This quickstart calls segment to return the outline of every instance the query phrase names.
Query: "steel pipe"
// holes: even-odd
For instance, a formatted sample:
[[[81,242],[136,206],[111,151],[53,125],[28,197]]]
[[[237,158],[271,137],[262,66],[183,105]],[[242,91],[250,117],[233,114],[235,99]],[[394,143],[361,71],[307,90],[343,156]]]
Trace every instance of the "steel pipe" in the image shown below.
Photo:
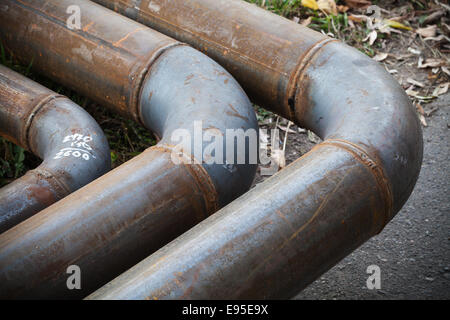
[[[172,159],[178,143],[172,136],[178,129],[184,129],[194,142],[194,136],[213,132],[226,139],[226,129],[252,130],[257,134],[257,122],[251,103],[237,82],[219,65],[199,52],[159,33],[89,1],[67,0],[53,2],[5,0],[0,6],[0,34],[6,48],[23,61],[33,60],[33,68],[94,100],[138,121],[156,133],[160,140],[157,146],[149,148],[143,153],[15,227],[0,235],[0,297],[5,298],[70,298],[83,297],[150,254],[242,193],[250,187],[256,171],[256,163],[207,163],[195,157],[209,142],[202,140],[200,146],[194,143],[181,155],[189,158],[192,154],[198,163],[177,165]],[[81,290],[67,290],[67,267],[76,264],[81,270]],[[70,6],[79,7],[81,15],[81,27],[75,30],[68,27],[66,10]],[[243,151],[245,159],[250,158],[250,138]],[[200,133],[195,126],[195,120],[201,121]]]
[[[234,75],[255,102],[288,118],[318,134],[324,141],[298,160],[164,247],[88,297],[94,299],[201,299],[290,298],[372,236],[380,232],[401,208],[412,192],[420,170],[423,148],[421,128],[410,100],[396,81],[377,63],[353,48],[250,4],[237,0],[161,0],[157,1],[95,0],[173,37],[191,44],[217,60]]]
[[[92,117],[80,107],[68,99],[1,65],[0,66],[0,135],[20,146],[32,152],[44,161],[35,169],[29,171],[22,177],[0,189],[0,234],[15,225],[59,200],[110,170],[111,166],[111,161],[108,143],[101,129]]]

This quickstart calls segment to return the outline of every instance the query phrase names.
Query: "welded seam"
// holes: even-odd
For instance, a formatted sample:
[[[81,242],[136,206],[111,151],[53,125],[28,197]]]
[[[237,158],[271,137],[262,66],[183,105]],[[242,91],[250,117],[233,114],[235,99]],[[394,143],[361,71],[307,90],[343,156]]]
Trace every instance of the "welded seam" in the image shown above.
[[[38,154],[32,148],[30,142],[30,131],[33,121],[35,117],[38,113],[46,104],[55,99],[60,98],[67,98],[63,96],[56,94],[49,94],[40,100],[32,109],[29,113],[26,120],[23,130],[22,137],[21,136],[22,143],[26,148],[28,150],[34,153],[34,154]]]
[[[369,155],[369,153],[360,146],[349,141],[341,139],[329,139],[316,146],[318,147],[328,145],[334,146],[342,149],[348,152],[357,160],[368,168],[368,169],[373,175],[376,182],[377,188],[384,203],[385,211],[384,221],[383,222],[380,229],[375,232],[380,233],[393,215],[393,195],[389,181],[381,165]]]
[[[144,86],[148,78],[151,74],[151,68],[153,64],[157,61],[160,56],[169,50],[175,47],[184,46],[188,46],[187,44],[180,42],[175,42],[168,45],[161,47],[157,50],[153,51],[133,80],[131,87],[132,92],[131,93],[129,110],[134,119],[139,123],[145,127],[141,111],[141,97]],[[140,66],[143,60],[139,60],[136,65]]]
[[[308,66],[311,62],[313,58],[320,50],[322,48],[329,43],[338,41],[338,40],[329,38],[325,38],[317,42],[308,49],[300,58],[293,73],[292,73],[288,83],[287,94],[287,100],[284,104],[288,106],[288,113],[292,121],[295,121],[296,113],[297,113],[295,109],[297,99],[298,99],[299,86],[301,86],[305,75],[305,71]]]
[[[206,212],[206,217],[217,211],[219,208],[218,194],[214,184],[210,176],[205,168],[194,159],[193,155],[188,155],[174,150],[172,146],[164,144],[159,144],[150,148],[150,149],[157,150],[164,152],[172,153],[176,153],[178,157],[180,156],[184,157],[187,161],[182,164],[197,183],[198,186],[202,192],[203,197],[205,202]]]

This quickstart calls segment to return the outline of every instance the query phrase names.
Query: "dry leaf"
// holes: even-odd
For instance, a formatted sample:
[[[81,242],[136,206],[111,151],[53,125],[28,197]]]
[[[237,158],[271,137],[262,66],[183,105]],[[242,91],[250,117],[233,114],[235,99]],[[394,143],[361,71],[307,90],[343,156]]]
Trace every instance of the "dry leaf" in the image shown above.
[[[380,62],[384,60],[388,57],[388,53],[384,53],[380,52],[381,53],[378,53],[372,58],[376,61]]]
[[[423,60],[420,56],[418,63],[418,68],[422,68],[420,69],[431,67],[431,68],[438,67],[445,65],[445,60],[441,59],[431,58],[425,59],[424,63]]]
[[[424,25],[431,23],[438,20],[439,19],[445,14],[445,10],[439,10],[434,12],[428,16],[427,16],[423,22]]]
[[[392,20],[385,19],[384,21],[387,26],[394,28],[406,30],[412,30],[412,28],[401,23],[396,21]]]
[[[397,60],[402,61],[413,56],[413,54],[396,54],[390,53],[389,55]],[[408,48],[408,52],[409,50],[411,48]]]
[[[353,9],[364,9],[368,7],[372,4],[371,1],[367,0],[344,0],[345,4],[349,7]]]
[[[443,33],[448,34],[446,35],[450,35],[450,26],[443,22],[442,21],[441,26]]]
[[[368,40],[369,40],[369,45],[373,45],[373,44],[377,38],[377,32],[374,30],[372,30],[363,41],[364,42]]]
[[[338,5],[337,8],[339,12],[344,13],[348,11],[349,9],[349,7],[344,5]]]
[[[426,127],[428,126],[424,116],[421,114],[419,114],[419,118],[423,126]]]
[[[421,115],[425,115],[425,112],[422,106],[418,103],[415,104],[417,110]]]
[[[436,34],[437,27],[436,25],[432,25],[425,28],[420,28],[415,31],[418,34],[425,38],[434,37]]]
[[[317,4],[316,0],[302,0],[301,5],[308,8],[315,10],[318,10],[319,8],[318,4]]]
[[[312,17],[308,17],[308,18],[300,22],[301,25],[306,27],[307,26],[312,22]]]
[[[411,86],[404,92],[408,93],[406,94],[413,97],[417,97],[419,94],[419,92],[412,90],[413,86]]]
[[[295,18],[294,16],[292,20],[294,21],[292,22],[299,23],[300,19],[301,18],[295,16]]]
[[[428,41],[441,41],[445,39],[446,41],[450,43],[450,38],[445,36],[446,35],[440,35],[436,37],[428,37],[423,39],[423,40]]]
[[[450,82],[446,82],[441,84],[435,88],[432,94],[434,96],[439,96],[444,94],[448,92]]]
[[[350,19],[349,18],[348,23],[350,27],[350,28],[355,29],[355,27],[354,22]]]
[[[407,48],[408,52],[410,52],[416,55],[420,55],[421,53],[422,52],[418,50],[410,47]]]
[[[363,19],[361,16],[349,15],[348,17],[349,21],[353,21],[359,23],[360,23],[364,20]]]
[[[442,66],[441,69],[443,72],[449,76],[450,76],[450,70],[446,67]]]
[[[336,15],[338,14],[336,5],[335,0],[318,0],[317,3],[318,6],[320,10],[324,11],[325,13],[330,14]]]
[[[425,85],[411,78],[407,78],[406,82],[407,81],[409,83],[421,88],[423,88]]]
[[[291,133],[295,133],[297,132],[289,128],[290,125],[286,126],[278,125],[277,127],[281,130],[285,132]]]

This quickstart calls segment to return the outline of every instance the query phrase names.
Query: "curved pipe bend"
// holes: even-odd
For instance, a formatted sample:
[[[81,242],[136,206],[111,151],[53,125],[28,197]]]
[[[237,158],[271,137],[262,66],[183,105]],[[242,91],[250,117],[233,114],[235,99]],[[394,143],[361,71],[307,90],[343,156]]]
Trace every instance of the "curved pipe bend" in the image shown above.
[[[6,5],[0,12],[0,35],[6,48],[14,53],[16,58],[29,61],[33,58],[33,69],[109,108],[141,123],[156,133],[162,139],[159,143],[15,227],[0,235],[0,296],[4,298],[25,297],[55,298],[68,297],[72,298],[83,297],[124,271],[217,210],[249,188],[256,172],[257,164],[209,164],[205,163],[177,164],[172,160],[172,151],[180,141],[172,139],[172,134],[182,128],[192,140],[197,135],[195,121],[201,121],[200,136],[208,131],[226,137],[226,129],[258,130],[255,113],[250,102],[241,87],[222,67],[200,52],[92,2],[81,0],[49,1],[43,7],[40,1],[28,0],[5,0]],[[74,264],[82,270],[82,290],[67,290],[67,267]],[[82,28],[78,30],[69,29],[66,23],[68,6],[80,6]],[[196,147],[209,145],[209,141],[200,139],[200,143],[192,144],[184,153],[196,156]],[[243,153],[247,154],[250,149],[248,144]]]
[[[109,171],[111,164],[109,148],[106,138],[101,129],[92,117],[85,111],[67,98],[48,89],[5,67],[0,65],[0,134],[10,140],[33,153],[44,160],[37,168],[29,171],[22,177],[14,181],[0,190],[0,233],[3,232]]]
[[[232,201],[250,188],[257,170],[258,126],[255,113],[250,102],[238,83],[232,78],[230,74],[211,59],[192,48],[185,45],[178,45],[165,50],[152,64],[151,71],[143,83],[140,96],[139,115],[140,122],[161,138],[156,147],[163,147],[173,154],[171,158],[176,161],[175,153],[182,148],[191,167],[200,165],[205,172],[213,188],[204,195],[212,200],[216,197],[213,212]],[[238,163],[239,140],[226,143],[229,131],[239,130],[243,133],[254,134],[246,142],[243,152],[244,163]],[[213,159],[215,154],[203,153],[214,141],[219,138],[217,152],[221,151],[222,157]],[[234,149],[232,162],[227,164],[227,148],[230,144]],[[254,161],[252,164],[250,152],[253,152]],[[208,134],[214,138],[207,138]]]
[[[364,164],[372,173],[377,181],[379,192],[384,204],[384,218],[380,223],[380,231],[394,216],[399,211],[410,195],[418,178],[422,161],[423,145],[421,127],[410,99],[398,83],[381,65],[355,49],[336,41],[329,41],[313,48],[314,52],[305,63],[304,69],[299,73],[294,97],[295,108],[291,117],[294,121],[318,134],[325,141],[320,145],[330,145],[347,151]]]
[[[88,299],[193,299],[290,298],[372,236],[380,232],[401,208],[411,193],[420,172],[423,148],[421,128],[411,102],[397,82],[376,62],[356,50],[313,31],[240,0],[169,0],[158,1],[158,8],[149,5],[149,0],[142,0],[139,7],[132,7],[129,0],[95,0],[179,40],[184,41],[207,53],[231,72],[255,102],[288,118],[318,134],[324,141],[295,162],[216,213],[91,295]]]

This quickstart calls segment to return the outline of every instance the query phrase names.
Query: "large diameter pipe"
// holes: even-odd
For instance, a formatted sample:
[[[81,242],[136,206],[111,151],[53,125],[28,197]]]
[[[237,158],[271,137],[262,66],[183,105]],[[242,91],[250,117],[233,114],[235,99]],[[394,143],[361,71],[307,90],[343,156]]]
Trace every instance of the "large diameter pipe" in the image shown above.
[[[266,107],[317,133],[325,141],[298,160],[158,251],[90,296],[94,299],[122,299],[290,298],[369,238],[380,232],[401,208],[411,193],[418,176],[422,160],[423,145],[420,125],[411,102],[397,82],[377,63],[356,50],[304,27],[239,0],[201,0],[141,1],[132,7],[130,1],[96,0],[176,38],[188,42],[216,59],[236,77],[254,100]]]
[[[250,187],[257,167],[255,163],[205,163],[197,156],[197,163],[176,163],[173,159],[178,141],[172,139],[172,134],[181,128],[191,139],[211,132],[226,139],[226,129],[236,129],[257,134],[257,122],[251,103],[237,82],[219,65],[201,53],[92,2],[79,0],[48,2],[43,7],[40,1],[15,1],[5,0],[0,8],[0,33],[6,48],[23,61],[33,60],[33,68],[99,102],[140,122],[156,133],[161,141],[155,146],[13,228],[0,235],[0,297],[5,298],[70,298],[83,297],[132,266],[242,193]],[[79,6],[81,14],[81,30],[72,30],[66,26],[67,6]],[[70,265],[77,265],[81,271],[81,290],[69,290],[66,284],[68,278],[67,269]],[[198,150],[208,145],[207,139],[201,139],[184,150],[184,157],[196,156]],[[248,159],[251,142],[247,143],[242,153]],[[200,122],[200,132],[196,126],[196,120]]]
[[[110,170],[111,162],[108,143],[101,129],[92,117],[80,107],[68,99],[1,65],[0,66],[0,135],[20,146],[32,152],[44,161],[35,169],[29,171],[22,177],[0,189],[0,233],[8,229],[38,212],[102,175]]]

